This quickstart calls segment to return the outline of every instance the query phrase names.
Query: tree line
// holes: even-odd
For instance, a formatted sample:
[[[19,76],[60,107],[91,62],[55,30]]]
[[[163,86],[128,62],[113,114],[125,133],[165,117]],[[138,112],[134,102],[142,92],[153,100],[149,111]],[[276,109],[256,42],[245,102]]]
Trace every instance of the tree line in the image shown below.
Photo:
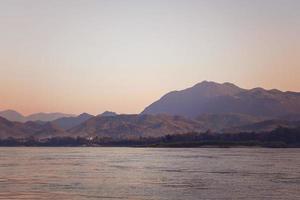
[[[290,128],[278,127],[277,129],[267,132],[258,132],[260,133],[252,132],[230,133],[215,133],[208,131],[201,133],[195,133],[197,132],[183,134],[169,135],[161,137],[142,137],[131,139],[125,138],[121,138],[97,137],[99,136],[91,137],[56,137],[39,139],[34,137],[22,138],[15,138],[11,137],[4,139],[0,139],[0,146],[38,146],[53,147],[68,146],[72,147],[81,146],[96,146],[139,147],[211,147],[223,147],[246,146],[278,147],[300,147],[300,128]]]

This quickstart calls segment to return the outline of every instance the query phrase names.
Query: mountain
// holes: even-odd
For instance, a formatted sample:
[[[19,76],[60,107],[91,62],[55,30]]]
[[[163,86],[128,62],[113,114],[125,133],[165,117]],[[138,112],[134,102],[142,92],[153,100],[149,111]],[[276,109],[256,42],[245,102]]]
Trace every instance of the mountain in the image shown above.
[[[181,115],[187,117],[194,118],[205,113],[218,114],[235,113],[259,117],[276,118],[285,115],[300,114],[300,93],[292,92],[284,92],[277,90],[266,90],[262,88],[256,88],[248,90],[240,88],[232,83],[225,83],[221,84],[213,82],[204,81],[184,90],[171,92],[163,96],[162,98],[145,108],[141,114],[161,114],[163,113],[171,115]]]
[[[13,121],[17,121],[22,122],[26,121],[26,118],[21,114],[13,110],[3,110],[5,111],[0,111],[0,117],[2,117],[8,120]]]
[[[117,114],[117,113],[109,111],[106,111],[101,114],[97,116],[101,116],[104,117],[111,116],[116,116]]]
[[[36,114],[32,114],[26,117],[26,121],[51,121],[64,117],[71,117],[75,116],[71,114],[57,113],[34,113]]]
[[[203,131],[201,125],[195,120],[187,119],[183,117],[178,116],[158,115],[117,115],[115,116],[106,116],[108,117],[98,116],[94,117],[79,125],[69,130],[70,134],[74,136],[80,135],[81,136],[97,136],[101,137],[124,138],[137,138],[141,136],[145,137],[149,136],[153,137],[157,137],[169,134],[178,134],[191,132],[196,131]]]
[[[65,117],[54,120],[53,123],[57,125],[63,129],[66,130],[70,129],[86,121],[94,116],[87,113],[83,113],[79,115],[74,117]],[[101,114],[98,115],[98,117],[108,117],[114,116],[118,115],[114,112],[108,111],[106,111]]]
[[[57,125],[63,129],[66,130],[72,128],[76,126],[93,117],[95,117],[94,116],[87,113],[83,113],[75,117],[65,117],[54,120],[53,123]]]
[[[31,121],[23,123],[19,122],[13,122],[1,117],[0,118],[0,138],[6,138],[10,137],[19,138],[24,138],[32,136],[38,138],[50,137],[55,136],[62,136],[66,135],[66,133],[54,124],[50,122],[40,123],[38,123]]]
[[[0,117],[6,118],[7,119],[11,121],[23,122],[30,121],[51,121],[55,120],[59,118],[66,117],[72,117],[75,115],[60,113],[38,113],[32,114],[28,116],[24,116],[16,111],[12,110],[3,110],[5,111],[0,111]]]
[[[157,101],[150,105],[139,115],[119,115],[113,112],[107,111],[99,115],[95,116],[86,113],[76,116],[60,113],[39,113],[28,116],[24,116],[16,111],[8,110],[0,112],[0,137],[23,137],[34,136],[39,138],[43,137],[62,136],[92,136],[120,138],[157,137],[175,134],[182,134],[192,132],[204,132],[208,130],[221,133],[252,132],[271,131],[279,126],[293,128],[300,126],[300,93],[292,92],[284,92],[277,90],[266,90],[262,88],[246,89],[241,88],[231,83],[225,83],[221,84],[213,82],[204,81],[184,90],[170,92]]]

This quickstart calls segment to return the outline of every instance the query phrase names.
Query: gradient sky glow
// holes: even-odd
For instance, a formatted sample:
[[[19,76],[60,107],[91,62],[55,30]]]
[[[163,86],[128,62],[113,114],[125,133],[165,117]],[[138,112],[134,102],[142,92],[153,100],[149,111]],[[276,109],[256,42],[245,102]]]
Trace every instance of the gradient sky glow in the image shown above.
[[[210,80],[218,82],[231,82],[245,88],[264,87],[268,89],[275,88],[286,90],[300,91],[300,0],[168,0],[50,0],[0,0],[0,110],[14,109],[26,114],[37,112],[53,112],[57,111],[78,114],[84,112],[95,114],[110,110],[120,113],[139,113],[148,105],[168,91],[183,89],[204,80]]]

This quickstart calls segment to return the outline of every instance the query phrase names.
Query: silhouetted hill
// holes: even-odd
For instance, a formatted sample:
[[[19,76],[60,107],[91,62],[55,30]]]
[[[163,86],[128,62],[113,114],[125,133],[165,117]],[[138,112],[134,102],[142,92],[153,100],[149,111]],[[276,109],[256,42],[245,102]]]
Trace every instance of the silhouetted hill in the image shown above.
[[[180,115],[188,117],[196,117],[202,114],[208,113],[217,114],[236,113],[261,117],[273,118],[284,115],[296,114],[300,114],[300,93],[292,92],[284,92],[277,90],[266,90],[262,88],[256,88],[248,90],[240,88],[230,83],[219,84],[219,83],[204,81],[190,88],[180,91],[174,91],[165,95],[160,99],[149,106],[141,114],[159,114],[163,113],[171,115]]]
[[[95,117],[94,116],[87,113],[83,113],[75,117],[65,117],[54,120],[53,123],[57,125],[63,129],[66,130],[74,127],[80,124],[93,117]]]

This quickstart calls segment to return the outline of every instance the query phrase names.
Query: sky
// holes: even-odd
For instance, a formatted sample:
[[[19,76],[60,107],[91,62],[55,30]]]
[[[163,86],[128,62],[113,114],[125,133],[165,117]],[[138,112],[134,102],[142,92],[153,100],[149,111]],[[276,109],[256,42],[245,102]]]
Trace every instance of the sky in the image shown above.
[[[60,112],[78,114],[85,112],[96,114],[109,110],[121,113],[139,113],[148,105],[169,91],[184,89],[204,80],[219,82],[231,82],[243,88],[263,87],[267,89],[276,88],[285,91],[300,91],[300,0],[294,0],[145,0],[0,0],[0,110],[13,109],[25,114],[40,112]]]

